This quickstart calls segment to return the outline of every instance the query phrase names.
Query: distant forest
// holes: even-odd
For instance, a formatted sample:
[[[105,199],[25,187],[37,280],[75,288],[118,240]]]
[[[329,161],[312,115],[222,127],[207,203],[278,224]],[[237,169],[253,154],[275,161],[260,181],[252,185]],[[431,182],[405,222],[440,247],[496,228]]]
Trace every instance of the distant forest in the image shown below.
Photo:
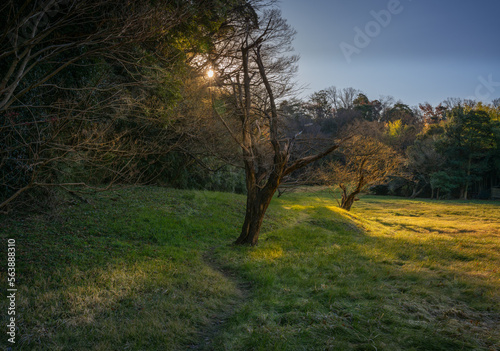
[[[476,199],[489,199],[496,186],[500,186],[500,98],[488,103],[450,97],[437,106],[424,103],[411,107],[391,97],[384,97],[378,100],[371,100],[360,91],[352,88],[339,89],[331,87],[312,94],[307,101],[283,102],[282,110],[289,120],[295,120],[301,129],[313,128],[315,132],[331,135],[350,129],[361,136],[361,140],[375,140],[388,147],[383,149],[385,154],[391,154],[392,159],[399,158],[397,167],[392,163],[391,173],[375,179],[370,188],[375,194],[388,194],[413,197]],[[345,151],[341,151],[329,157],[340,162],[340,166],[346,166]],[[381,159],[379,150],[367,158],[373,162]],[[356,178],[356,172],[351,174],[351,181]],[[362,151],[357,158],[363,158]],[[355,171],[362,171],[359,166]]]

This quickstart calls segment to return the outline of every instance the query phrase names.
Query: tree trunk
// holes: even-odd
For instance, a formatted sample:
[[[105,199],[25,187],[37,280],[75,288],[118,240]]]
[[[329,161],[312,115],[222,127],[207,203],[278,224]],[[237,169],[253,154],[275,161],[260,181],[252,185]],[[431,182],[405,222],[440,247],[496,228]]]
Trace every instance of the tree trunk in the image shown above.
[[[412,199],[414,199],[421,194],[426,187],[427,186],[427,182],[424,182],[423,186],[420,187],[420,190],[418,186],[421,182],[420,180],[415,186],[413,189],[412,194],[410,197]],[[432,195],[433,195],[432,193],[431,197],[432,199]]]
[[[261,226],[267,209],[271,201],[275,191],[270,192],[265,190],[265,192],[257,190],[250,194],[247,195],[247,201],[245,218],[240,235],[235,242],[236,245],[249,245],[253,246],[257,245]]]
[[[240,235],[234,244],[239,245],[249,245],[253,246],[257,245],[261,226],[267,209],[279,185],[279,175],[275,175],[269,179],[265,187],[263,188],[258,187],[254,182],[247,183],[247,198],[245,218]]]
[[[338,186],[342,189],[342,193],[340,207],[345,210],[350,211],[351,208],[353,204],[357,199],[356,196],[360,193],[361,189],[361,185],[362,183],[360,181],[357,188],[349,194],[347,194],[347,188],[343,183]]]
[[[469,154],[467,169],[467,174],[465,187],[462,197],[463,200],[467,200],[468,196],[469,182],[471,170],[471,160],[472,156],[470,155]]]
[[[351,208],[354,202],[358,200],[356,197],[361,191],[366,184],[364,175],[362,173],[364,162],[361,166],[360,175],[360,177],[357,184],[355,189],[349,194],[347,194],[347,187],[343,184],[339,184],[339,186],[342,190],[343,191],[341,199],[341,203],[340,207],[345,210],[350,211]]]
[[[356,197],[359,192],[352,192],[351,194],[347,195],[344,193],[342,196],[341,201],[341,205],[340,207],[345,210],[350,211],[351,208],[353,204],[357,199]]]

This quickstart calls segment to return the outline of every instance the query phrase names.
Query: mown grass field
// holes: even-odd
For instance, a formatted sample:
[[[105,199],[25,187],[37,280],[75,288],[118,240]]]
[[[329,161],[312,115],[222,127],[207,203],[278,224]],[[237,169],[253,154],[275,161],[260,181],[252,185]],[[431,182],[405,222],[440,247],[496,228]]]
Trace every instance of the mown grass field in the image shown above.
[[[70,204],[52,216],[34,216],[25,220],[0,217],[0,233],[2,248],[0,322],[7,325],[6,272],[7,238],[16,239],[16,321],[18,329],[14,346],[8,343],[6,332],[0,336],[0,347],[15,350],[366,350],[500,350],[500,204],[492,202],[452,202],[364,196],[349,213],[337,208],[335,199],[326,191],[292,193],[272,201],[257,248],[230,246],[237,235],[243,218],[245,198],[241,195],[144,187],[118,190],[89,198],[91,204]]]

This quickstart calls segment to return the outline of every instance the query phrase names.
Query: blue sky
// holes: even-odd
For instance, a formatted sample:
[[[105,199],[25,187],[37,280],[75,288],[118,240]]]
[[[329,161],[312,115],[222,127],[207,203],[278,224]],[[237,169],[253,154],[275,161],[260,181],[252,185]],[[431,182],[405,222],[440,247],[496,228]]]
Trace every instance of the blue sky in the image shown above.
[[[294,42],[295,52],[300,55],[298,82],[309,87],[302,95],[307,96],[313,92],[333,85],[339,88],[350,87],[362,90],[371,99],[389,95],[410,105],[426,102],[436,105],[448,97],[473,98],[487,102],[500,96],[500,0],[457,1],[440,0],[281,0],[279,4],[284,17],[298,33]]]

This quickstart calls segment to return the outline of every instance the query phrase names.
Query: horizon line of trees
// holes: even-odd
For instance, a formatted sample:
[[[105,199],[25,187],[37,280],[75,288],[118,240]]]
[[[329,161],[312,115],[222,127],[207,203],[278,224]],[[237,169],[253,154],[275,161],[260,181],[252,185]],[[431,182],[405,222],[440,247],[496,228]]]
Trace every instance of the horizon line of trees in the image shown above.
[[[350,185],[352,195],[370,189],[377,194],[389,194],[413,197],[476,199],[490,199],[492,187],[500,186],[500,97],[489,103],[457,98],[449,98],[436,106],[424,103],[411,107],[391,97],[382,97],[377,100],[371,100],[360,91],[353,88],[340,89],[332,87],[314,93],[305,101],[283,101],[283,108],[301,128],[316,128],[318,132],[335,134],[355,125],[355,132],[365,144],[364,148],[375,142],[390,148],[383,152],[371,152],[371,157],[366,157],[367,153],[358,155],[354,163],[353,147],[339,150],[326,167],[330,171],[321,173],[320,180],[342,189],[343,197],[347,199]],[[379,172],[382,176],[374,176],[375,172],[366,170],[371,164],[382,161],[389,173]],[[385,156],[393,153],[399,158],[398,167]],[[350,172],[345,170],[354,167]]]

